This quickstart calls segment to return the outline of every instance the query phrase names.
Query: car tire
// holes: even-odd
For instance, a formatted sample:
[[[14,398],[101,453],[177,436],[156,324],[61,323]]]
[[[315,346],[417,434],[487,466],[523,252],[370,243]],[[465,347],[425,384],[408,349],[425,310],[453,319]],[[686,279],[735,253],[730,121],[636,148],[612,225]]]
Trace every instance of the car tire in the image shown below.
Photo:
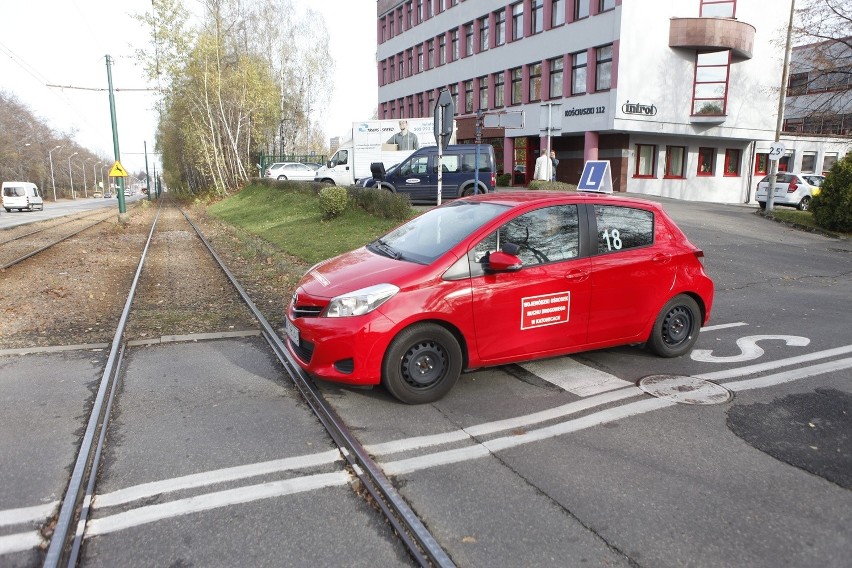
[[[765,210],[766,206],[766,202],[758,202],[758,205],[761,210]]]
[[[804,196],[797,206],[797,209],[801,211],[808,211],[810,208],[811,197],[809,196]]]
[[[277,177],[278,182],[279,181],[286,181],[287,179],[287,177],[283,175],[281,175]]]
[[[385,355],[382,367],[382,383],[390,394],[402,402],[409,404],[422,404],[434,402],[446,395],[456,382],[462,369],[462,353],[460,345],[453,333],[440,325],[428,323],[419,323],[404,329],[392,341]]]
[[[701,322],[701,312],[695,300],[689,296],[682,294],[670,299],[660,312],[654,323],[647,345],[652,352],[661,357],[671,358],[681,356],[690,352],[698,338]]]

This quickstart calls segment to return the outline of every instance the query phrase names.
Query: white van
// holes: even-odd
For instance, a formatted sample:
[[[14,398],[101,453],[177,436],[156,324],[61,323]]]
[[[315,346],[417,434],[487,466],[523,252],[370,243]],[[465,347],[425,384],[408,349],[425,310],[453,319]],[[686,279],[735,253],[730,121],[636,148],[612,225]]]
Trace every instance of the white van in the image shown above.
[[[36,207],[43,211],[43,199],[39,190],[35,184],[28,182],[11,181],[2,183],[3,206],[7,212],[11,212],[14,208],[20,211],[26,210],[33,211]]]

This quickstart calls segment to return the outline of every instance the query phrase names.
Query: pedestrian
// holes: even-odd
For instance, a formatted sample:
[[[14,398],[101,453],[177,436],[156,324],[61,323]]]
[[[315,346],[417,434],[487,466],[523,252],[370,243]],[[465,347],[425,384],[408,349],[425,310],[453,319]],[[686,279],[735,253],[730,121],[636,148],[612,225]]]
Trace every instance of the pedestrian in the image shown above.
[[[542,149],[540,157],[536,159],[535,165],[534,176],[535,180],[551,181],[553,169],[553,164],[547,153],[547,149]]]
[[[550,155],[552,166],[552,176],[551,181],[556,181],[556,171],[559,161],[556,157],[555,151],[551,150]]]

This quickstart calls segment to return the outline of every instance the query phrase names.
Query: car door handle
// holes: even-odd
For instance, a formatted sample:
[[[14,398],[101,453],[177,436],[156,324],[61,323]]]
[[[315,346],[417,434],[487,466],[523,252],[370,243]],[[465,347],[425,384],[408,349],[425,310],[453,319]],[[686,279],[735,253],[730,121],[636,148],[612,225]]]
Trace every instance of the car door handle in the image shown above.
[[[579,281],[584,281],[589,277],[590,271],[586,270],[573,270],[564,275],[566,280]]]
[[[651,258],[654,263],[665,264],[671,261],[672,255],[668,254],[658,253]]]

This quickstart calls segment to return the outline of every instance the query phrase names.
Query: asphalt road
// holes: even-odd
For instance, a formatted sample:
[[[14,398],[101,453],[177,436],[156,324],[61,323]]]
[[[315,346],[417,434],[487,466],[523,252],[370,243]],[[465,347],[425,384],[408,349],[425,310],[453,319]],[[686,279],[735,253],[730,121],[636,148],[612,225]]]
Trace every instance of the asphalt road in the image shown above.
[[[852,288],[852,243],[795,230],[754,215],[754,207],[660,200],[693,242],[705,251],[705,266],[717,285],[713,314],[691,357],[661,360],[634,346],[466,373],[443,401],[413,408],[394,401],[380,389],[357,390],[322,384],[327,397],[396,482],[401,492],[459,566],[686,566],[847,567],[852,553],[850,472],[852,468]],[[409,563],[392,534],[351,489],[324,436],[286,384],[270,353],[254,337],[131,349],[95,501],[95,515],[81,565],[338,565],[389,566]],[[8,535],[31,534],[63,487],[104,352],[85,351],[0,358],[0,400],[13,411],[0,414],[0,454],[4,466],[0,490],[0,547]],[[635,384],[656,374],[725,386],[731,398],[711,404],[688,404],[645,394]],[[38,553],[28,550],[2,554],[0,565],[35,566]]]

